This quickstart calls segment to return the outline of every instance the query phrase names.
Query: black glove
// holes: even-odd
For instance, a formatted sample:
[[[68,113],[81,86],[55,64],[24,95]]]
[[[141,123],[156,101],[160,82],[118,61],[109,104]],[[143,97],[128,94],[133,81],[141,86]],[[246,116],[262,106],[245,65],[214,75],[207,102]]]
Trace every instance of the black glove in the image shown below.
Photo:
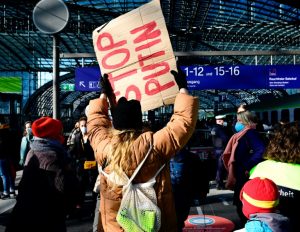
[[[109,97],[113,95],[113,90],[110,83],[108,79],[108,75],[106,74],[104,74],[100,80],[100,83],[101,93],[104,93]]]
[[[178,67],[178,72],[177,72],[174,70],[169,71],[171,72],[171,73],[174,77],[177,84],[179,88],[179,89],[183,88],[187,89],[187,82],[185,73],[179,68]]]

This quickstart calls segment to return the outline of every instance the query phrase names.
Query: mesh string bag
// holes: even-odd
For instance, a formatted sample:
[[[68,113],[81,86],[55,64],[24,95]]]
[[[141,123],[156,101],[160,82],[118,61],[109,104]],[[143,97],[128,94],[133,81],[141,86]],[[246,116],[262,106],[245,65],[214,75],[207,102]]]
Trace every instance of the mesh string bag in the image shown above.
[[[127,184],[123,185],[122,192],[122,198],[120,207],[118,211],[116,219],[120,226],[127,232],[155,232],[159,231],[161,224],[161,212],[157,204],[157,199],[154,187],[156,177],[164,167],[165,165],[162,166],[151,179],[144,183],[132,184],[133,180],[138,173],[144,163],[149,155],[152,149],[152,144],[148,151],[146,156],[136,169],[130,179],[128,179]],[[104,175],[106,176],[110,175],[105,173]],[[127,175],[124,172],[123,175]]]

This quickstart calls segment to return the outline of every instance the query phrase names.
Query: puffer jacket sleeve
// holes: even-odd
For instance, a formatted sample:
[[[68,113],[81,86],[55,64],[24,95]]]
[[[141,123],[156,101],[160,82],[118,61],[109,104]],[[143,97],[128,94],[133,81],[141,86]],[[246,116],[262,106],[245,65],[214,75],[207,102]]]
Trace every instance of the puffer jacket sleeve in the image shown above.
[[[108,103],[106,99],[98,98],[100,99],[95,99],[90,101],[88,110],[87,115],[87,119],[88,117],[87,123],[88,137],[90,141],[90,143],[95,153],[99,153],[97,151],[97,146],[98,148],[100,143],[108,138],[108,132],[111,127],[111,122],[108,115]],[[101,163],[101,157],[96,157],[97,161]]]
[[[165,156],[166,159],[168,159],[172,156],[186,144],[192,135],[194,131],[196,124],[198,116],[198,98],[185,94],[179,93],[176,97],[174,107],[174,112],[170,120],[164,128],[156,132],[153,137],[154,143],[154,149],[159,153]]]

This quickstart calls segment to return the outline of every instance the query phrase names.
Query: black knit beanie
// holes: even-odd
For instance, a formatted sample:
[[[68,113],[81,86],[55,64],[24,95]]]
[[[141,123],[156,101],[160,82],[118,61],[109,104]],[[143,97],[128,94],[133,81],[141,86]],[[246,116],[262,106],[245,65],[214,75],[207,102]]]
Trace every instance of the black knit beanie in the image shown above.
[[[115,129],[120,130],[132,129],[141,130],[142,128],[142,114],[140,102],[136,100],[131,100],[127,101],[126,97],[121,97],[118,102],[117,105],[114,110],[112,115],[113,119],[113,125]]]

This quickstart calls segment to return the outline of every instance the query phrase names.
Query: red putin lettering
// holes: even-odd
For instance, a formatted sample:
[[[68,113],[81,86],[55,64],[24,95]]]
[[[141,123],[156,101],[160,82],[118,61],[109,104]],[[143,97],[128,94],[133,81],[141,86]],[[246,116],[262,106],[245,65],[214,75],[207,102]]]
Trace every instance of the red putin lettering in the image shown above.
[[[143,71],[145,72],[150,70],[154,70],[161,67],[164,68],[157,72],[153,72],[151,75],[145,76],[142,78],[145,80],[149,80],[146,82],[145,89],[145,93],[148,95],[153,95],[157,94],[162,91],[166,90],[174,86],[176,82],[172,81],[165,83],[167,84],[161,85],[157,79],[153,79],[156,77],[161,76],[167,73],[169,73],[170,69],[170,67],[168,63],[166,62],[162,62],[160,63],[154,64],[143,67],[142,70]],[[154,85],[154,89],[153,87]]]
[[[143,80],[147,80],[145,87],[145,93],[148,95],[153,95],[157,94],[162,91],[166,90],[174,86],[176,82],[171,81],[163,85],[160,84],[158,80],[152,78],[156,78],[169,72],[170,70],[169,64],[167,62],[163,62],[156,64],[152,64],[145,67],[145,61],[153,59],[153,58],[165,55],[165,51],[162,50],[146,56],[143,56],[143,54],[138,54],[138,59],[140,67],[142,67],[141,71],[144,72],[154,70],[159,67],[163,67],[163,69],[159,71],[143,77]],[[156,21],[152,21],[142,26],[131,30],[131,33],[134,34],[142,31],[144,32],[135,39],[134,38],[134,43],[140,43],[146,40],[148,43],[135,47],[135,51],[141,51],[145,49],[149,49],[149,48],[158,44],[162,42],[161,38],[156,38],[161,35],[161,31],[158,29],[154,30],[157,25]],[[148,42],[149,39],[155,39],[155,40]]]
[[[138,27],[130,31],[131,34],[135,34],[141,31],[145,31],[135,39],[134,40],[133,42],[136,44],[150,39],[153,39],[161,35],[161,31],[159,29],[155,30],[154,29],[157,25],[158,24],[154,21],[152,21],[148,23],[143,25],[143,26]]]

